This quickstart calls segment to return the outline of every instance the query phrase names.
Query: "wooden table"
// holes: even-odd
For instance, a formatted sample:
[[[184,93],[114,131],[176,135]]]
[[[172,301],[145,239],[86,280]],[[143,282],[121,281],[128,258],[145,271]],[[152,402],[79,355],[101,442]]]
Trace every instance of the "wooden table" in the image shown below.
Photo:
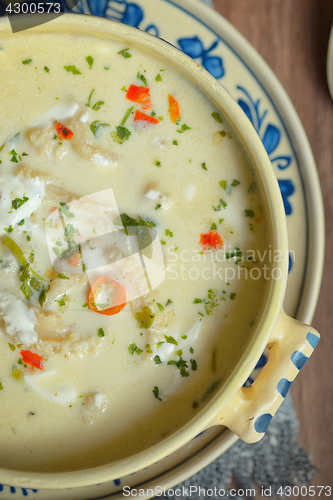
[[[301,434],[301,445],[309,452],[318,471],[311,484],[332,486],[332,498],[333,496],[333,305],[332,283],[333,279],[333,105],[326,82],[326,57],[330,29],[333,22],[333,0],[213,0],[216,9],[240,31],[258,51],[273,70],[290,96],[304,126],[314,153],[320,178],[325,207],[326,223],[326,261],[321,292],[313,325],[322,334],[322,339],[306,367],[297,378],[292,387],[292,395],[300,422]],[[298,497],[317,499],[317,495],[313,497]]]

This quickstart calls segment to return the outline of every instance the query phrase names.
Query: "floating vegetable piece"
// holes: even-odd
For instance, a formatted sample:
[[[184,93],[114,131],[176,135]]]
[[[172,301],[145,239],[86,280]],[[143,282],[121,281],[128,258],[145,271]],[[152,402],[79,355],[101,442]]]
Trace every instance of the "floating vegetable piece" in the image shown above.
[[[209,246],[210,247],[214,249],[218,248],[223,246],[223,241],[221,237],[217,231],[210,231],[209,233],[200,235],[200,242],[203,247]]]
[[[20,352],[22,359],[23,364],[31,365],[32,366],[41,370],[43,370],[44,369],[43,364],[44,358],[38,354],[36,353],[32,353],[31,351],[22,349]]]
[[[108,315],[113,315],[117,314],[125,307],[126,303],[126,291],[124,287],[117,282],[105,276],[98,279],[93,286],[90,291],[88,295],[88,307],[93,311],[101,314]],[[105,304],[99,302],[99,293],[103,293],[104,296],[108,297],[108,295],[112,294],[111,300],[107,298],[107,303]]]
[[[28,262],[19,246],[10,238],[7,235],[2,241],[3,245],[7,247],[13,254],[17,258],[21,265],[20,272],[20,280],[22,283],[21,288],[20,288],[26,299],[29,300],[33,294],[33,290],[39,292],[39,303],[41,307],[42,307],[45,300],[47,291],[43,283],[44,280],[33,270]]]
[[[169,94],[168,96],[169,104],[169,112],[170,118],[173,123],[175,123],[180,117],[179,105],[177,101],[173,96]]]
[[[160,121],[152,116],[148,115],[147,115],[138,110],[137,110],[134,117],[134,121],[143,121],[154,124],[158,124],[159,122]]]
[[[150,100],[150,94],[149,96],[150,89],[146,87],[138,87],[134,85],[130,85],[130,86],[126,94],[126,98],[132,102],[135,102],[141,104],[143,109],[149,109],[153,106]]]
[[[60,123],[58,121],[55,125],[55,127],[58,133],[58,139],[60,140],[64,139],[66,140],[70,140],[73,136],[74,135],[72,131]]]
[[[148,329],[149,327],[150,329],[153,324],[155,316],[152,312],[150,308],[147,306],[141,308],[141,312],[137,312],[135,315],[135,319],[139,322],[140,328]]]

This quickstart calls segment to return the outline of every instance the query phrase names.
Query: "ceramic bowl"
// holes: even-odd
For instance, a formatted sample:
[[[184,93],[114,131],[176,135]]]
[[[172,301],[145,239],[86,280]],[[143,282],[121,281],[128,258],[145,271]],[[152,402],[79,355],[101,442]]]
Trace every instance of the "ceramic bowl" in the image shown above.
[[[262,196],[268,225],[269,241],[273,253],[278,252],[285,257],[275,264],[275,279],[270,279],[258,319],[247,345],[239,358],[235,360],[234,368],[227,379],[218,387],[204,407],[192,419],[163,440],[138,454],[113,463],[90,469],[57,473],[37,473],[0,469],[0,483],[23,487],[41,489],[59,489],[80,487],[102,483],[136,472],[160,460],[181,447],[202,431],[214,425],[226,425],[246,442],[255,442],[262,438],[274,414],[284,399],[292,382],[313,351],[319,340],[319,335],[314,329],[287,316],[282,308],[285,293],[288,270],[287,230],[283,203],[276,178],[264,147],[252,125],[242,110],[225,89],[202,67],[172,45],[147,33],[113,21],[90,16],[65,14],[49,23],[43,24],[31,30],[36,33],[52,32],[91,35],[120,42],[127,47],[134,47],[170,65],[198,87],[215,105],[233,130],[248,156],[255,171]],[[245,381],[253,370],[265,347],[269,347],[269,360],[251,387],[242,387]],[[0,37],[12,36],[8,20],[0,19]]]

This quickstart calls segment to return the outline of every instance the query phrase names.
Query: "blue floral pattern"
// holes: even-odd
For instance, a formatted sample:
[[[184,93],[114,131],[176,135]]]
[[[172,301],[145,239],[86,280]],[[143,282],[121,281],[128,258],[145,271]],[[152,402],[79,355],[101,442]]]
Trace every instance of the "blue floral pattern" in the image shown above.
[[[271,123],[266,124],[265,119],[268,113],[268,109],[261,113],[260,108],[260,99],[254,100],[246,89],[240,85],[235,88],[243,94],[243,97],[236,100],[254,127],[260,137],[273,165],[276,165],[279,170],[284,170],[290,166],[292,162],[292,157],[288,155],[280,156],[274,156],[273,153],[277,148],[281,140],[281,132],[278,126]],[[286,216],[291,215],[293,211],[292,206],[288,198],[293,195],[295,191],[295,187],[293,181],[289,179],[278,180],[280,189],[283,200]]]
[[[178,40],[178,43],[182,51],[194,59],[198,60],[204,68],[208,71],[217,79],[221,79],[225,74],[225,72],[222,57],[209,55],[218,45],[219,41],[217,39],[208,49],[204,49],[204,45],[198,36],[191,38],[183,38]]]
[[[37,489],[33,489],[19,488],[11,486],[7,486],[2,484],[0,484],[0,493],[3,492],[8,492],[12,494],[20,493],[21,491],[21,495],[26,498],[29,494],[29,492],[37,493],[38,491]]]

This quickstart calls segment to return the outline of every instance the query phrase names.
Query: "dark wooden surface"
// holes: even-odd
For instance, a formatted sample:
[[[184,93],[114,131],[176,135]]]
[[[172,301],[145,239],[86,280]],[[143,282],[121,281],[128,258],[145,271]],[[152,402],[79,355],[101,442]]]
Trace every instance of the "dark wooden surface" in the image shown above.
[[[290,96],[304,126],[314,153],[320,178],[325,207],[326,225],[326,257],[322,288],[313,325],[321,333],[322,338],[313,356],[292,386],[292,395],[300,422],[302,447],[312,456],[317,472],[311,484],[331,486],[333,499],[333,298],[332,290],[333,272],[333,103],[330,97],[326,80],[326,61],[328,40],[333,18],[333,0],[213,0],[216,9],[240,31],[258,51],[273,70]],[[299,498],[319,498],[317,494],[313,497],[308,496]]]

